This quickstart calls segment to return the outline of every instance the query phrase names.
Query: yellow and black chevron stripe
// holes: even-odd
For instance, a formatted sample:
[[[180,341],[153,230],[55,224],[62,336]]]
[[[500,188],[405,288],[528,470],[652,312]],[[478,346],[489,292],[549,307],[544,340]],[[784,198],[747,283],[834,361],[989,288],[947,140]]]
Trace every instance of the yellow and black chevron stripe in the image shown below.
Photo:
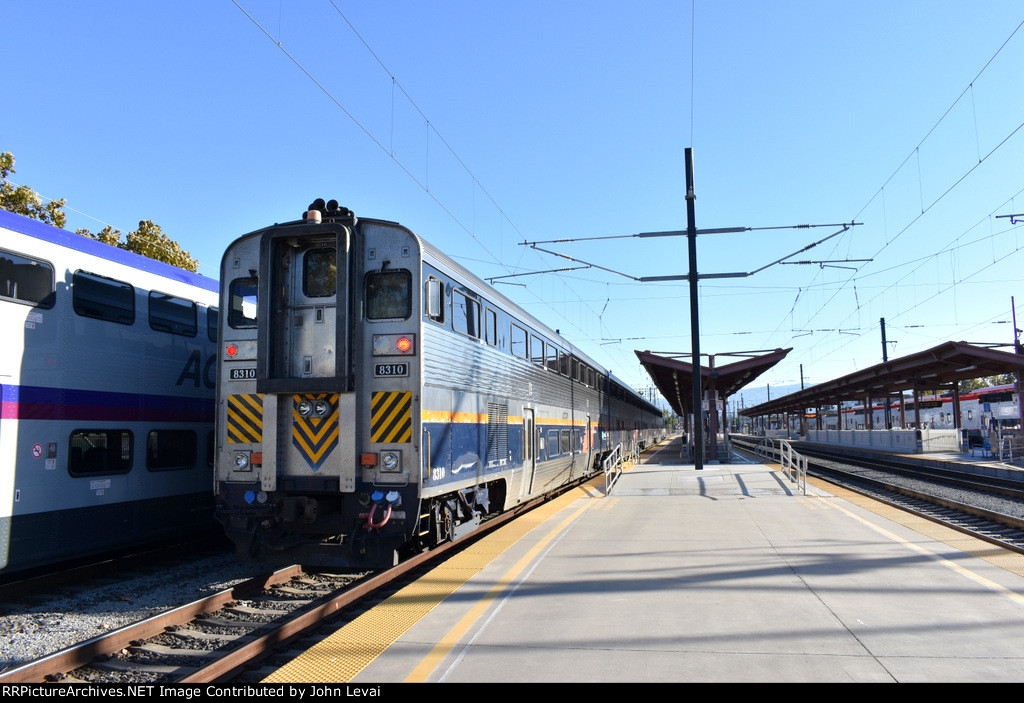
[[[318,395],[293,395],[293,417],[292,442],[313,471],[317,471],[338,443],[338,398],[338,394],[320,394]],[[314,403],[319,400],[326,400],[330,405],[330,409],[324,417],[301,417],[298,411],[299,403],[304,400]]]
[[[407,443],[412,441],[412,391],[382,391],[372,393],[371,404],[371,442],[380,443]]]
[[[262,394],[240,394],[238,395],[229,395],[227,401],[227,443],[262,443],[263,414]]]

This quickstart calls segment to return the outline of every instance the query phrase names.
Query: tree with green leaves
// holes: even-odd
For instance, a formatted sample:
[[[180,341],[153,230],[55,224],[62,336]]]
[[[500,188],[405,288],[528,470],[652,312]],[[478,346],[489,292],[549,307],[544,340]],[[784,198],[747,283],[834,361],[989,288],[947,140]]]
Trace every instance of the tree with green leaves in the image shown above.
[[[87,229],[76,230],[78,234],[157,260],[169,263],[183,269],[194,272],[198,271],[198,261],[192,258],[189,253],[182,250],[179,244],[173,241],[161,232],[161,228],[150,220],[140,221],[138,230],[128,233],[124,242],[120,238],[121,232],[108,226],[95,235]]]
[[[161,232],[161,228],[150,220],[140,221],[138,230],[128,233],[122,242],[120,231],[107,226],[95,235],[85,228],[76,230],[77,234],[194,272],[198,271],[198,262],[178,244]],[[46,203],[36,192],[26,186],[14,186],[7,179],[9,173],[14,173],[14,156],[9,152],[2,152],[0,156],[0,207],[7,210],[62,228],[66,222],[66,216],[63,210],[67,200],[52,200]]]
[[[47,203],[34,191],[26,186],[15,186],[8,181],[8,175],[15,172],[14,167],[15,160],[11,152],[2,152],[0,156],[0,207],[6,210],[62,228],[65,226],[66,217],[63,211],[66,200],[52,200]]]

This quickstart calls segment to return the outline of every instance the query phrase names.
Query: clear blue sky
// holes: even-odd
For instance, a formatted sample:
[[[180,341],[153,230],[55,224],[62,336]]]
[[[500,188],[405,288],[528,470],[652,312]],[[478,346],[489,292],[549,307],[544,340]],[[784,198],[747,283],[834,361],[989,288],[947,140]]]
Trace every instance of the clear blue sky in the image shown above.
[[[0,147],[18,158],[13,181],[68,202],[68,228],[113,226],[125,233],[150,218],[201,262],[200,272],[216,277],[222,251],[233,238],[276,221],[295,219],[314,197],[334,198],[363,216],[397,220],[448,251],[484,278],[575,265],[519,245],[527,241],[685,229],[684,149],[694,148],[697,228],[864,223],[788,260],[844,263],[770,266],[756,275],[700,282],[701,351],[710,354],[793,347],[788,359],[742,392],[747,406],[796,386],[816,384],[882,361],[880,319],[885,317],[890,359],[949,341],[1012,343],[1011,296],[1024,323],[1024,228],[996,215],[1024,212],[1024,28],[1020,0],[945,1],[679,0],[672,2],[534,1],[184,0],[172,3],[6,0],[0,7],[7,78],[0,118]],[[637,283],[628,277],[685,274],[686,239],[629,239],[554,245],[549,248],[605,268],[519,278],[502,290],[636,387],[651,385],[633,351],[690,352],[688,285]],[[750,273],[839,231],[820,228],[701,236],[697,247],[700,274]]]

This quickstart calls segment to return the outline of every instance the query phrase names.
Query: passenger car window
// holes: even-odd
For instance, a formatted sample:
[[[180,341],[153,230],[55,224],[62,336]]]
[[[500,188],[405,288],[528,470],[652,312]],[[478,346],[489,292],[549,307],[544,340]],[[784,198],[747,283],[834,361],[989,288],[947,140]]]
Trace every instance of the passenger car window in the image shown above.
[[[561,352],[550,343],[546,345],[546,365],[548,369],[556,373],[558,372],[558,357]]]
[[[207,330],[210,341],[217,342],[218,334],[219,309],[215,307],[209,307],[207,310]]]
[[[560,452],[559,431],[554,429],[549,429],[547,432],[547,457],[550,458],[559,454]]]
[[[0,297],[10,300],[45,308],[53,308],[55,296],[53,267],[48,263],[9,252],[0,250]]]
[[[496,313],[493,309],[487,308],[485,311],[485,341],[492,346],[497,346],[497,318]]]
[[[454,331],[476,338],[480,337],[479,310],[480,306],[478,301],[469,297],[460,291],[453,290],[452,305],[453,303],[452,324]]]
[[[513,355],[524,359],[528,359],[527,338],[527,331],[513,323],[511,326],[511,350]]]
[[[197,322],[197,307],[194,302],[166,294],[153,291],[149,297],[149,322],[152,329],[190,337],[196,336],[198,327]]]
[[[128,325],[134,324],[135,316],[135,290],[130,284],[110,278],[78,270],[72,276],[72,294],[73,308],[77,315]]]
[[[545,362],[544,353],[544,342],[541,338],[531,335],[531,361],[536,364],[543,366]]]
[[[69,445],[68,471],[73,476],[128,473],[132,466],[133,437],[129,430],[104,430],[90,429],[76,431],[71,434]]]
[[[147,469],[154,471],[180,469],[189,469],[196,466],[197,454],[197,437],[195,432],[190,430],[154,430],[149,433],[147,440]]]

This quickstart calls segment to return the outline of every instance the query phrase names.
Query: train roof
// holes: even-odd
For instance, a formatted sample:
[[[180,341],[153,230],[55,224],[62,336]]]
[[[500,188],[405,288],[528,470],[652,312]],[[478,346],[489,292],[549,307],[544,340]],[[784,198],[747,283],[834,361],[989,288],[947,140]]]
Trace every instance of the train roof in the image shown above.
[[[69,249],[117,263],[213,292],[218,292],[219,286],[217,280],[132,252],[14,213],[0,209],[0,228],[6,229]]]
[[[427,240],[410,229],[405,227],[420,241],[423,251],[429,254],[428,262],[443,269],[447,268],[446,272],[463,280],[478,292],[531,326],[563,347],[568,351],[594,368],[616,380],[621,386],[632,389],[629,385],[617,377],[609,370],[563,338],[561,334],[528,312],[464,266],[453,259]],[[361,222],[369,221],[374,223],[403,226],[398,223],[360,217]]]
[[[602,365],[563,338],[560,334],[507,297],[464,266],[453,259],[436,246],[410,228],[395,221],[360,216],[354,214],[357,224],[372,224],[380,226],[401,227],[417,239],[428,262],[448,274],[463,281],[484,296],[539,332],[557,342],[568,351],[598,371],[608,376],[625,389],[656,410],[656,406],[648,402],[628,384]],[[235,242],[260,234],[266,230],[275,227],[306,224],[305,220],[295,220],[282,222],[242,235],[235,240]]]

